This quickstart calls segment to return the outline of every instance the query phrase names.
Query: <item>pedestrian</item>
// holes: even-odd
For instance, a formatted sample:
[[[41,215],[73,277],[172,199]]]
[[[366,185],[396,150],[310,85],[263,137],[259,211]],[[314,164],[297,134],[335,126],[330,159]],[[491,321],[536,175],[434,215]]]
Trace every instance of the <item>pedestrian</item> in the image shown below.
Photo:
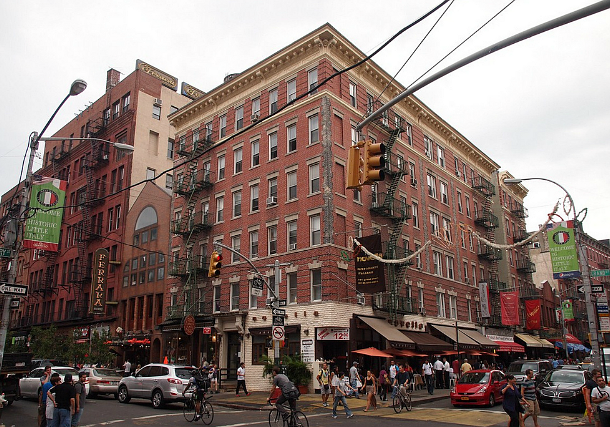
[[[525,373],[526,377],[521,384],[521,393],[524,399],[528,405],[525,409],[525,412],[523,418],[523,424],[527,418],[531,416],[534,422],[534,427],[539,427],[538,420],[538,416],[540,413],[540,409],[539,404],[536,398],[536,387],[533,370],[531,369],[526,369]]]
[[[510,419],[508,427],[520,427],[520,419],[521,405],[526,406],[527,404],[523,399],[516,385],[516,380],[513,374],[509,374],[504,378],[507,380],[507,384],[502,388],[501,392],[504,396],[503,401],[503,409],[508,414]]]
[[[358,362],[354,361],[349,371],[350,386],[351,386],[353,390],[353,394],[350,395],[352,395],[359,399],[360,398],[358,390],[362,385],[360,381],[360,376],[358,372]]]
[[[125,377],[129,377],[131,374],[131,364],[127,358],[125,362],[123,365],[124,370],[123,375]]]
[[[71,419],[75,412],[75,405],[76,395],[74,387],[72,384],[72,376],[70,373],[66,373],[63,382],[49,389],[55,394],[55,408],[52,421],[53,427],[71,427]]]
[[[399,366],[399,371],[396,377],[394,386],[397,393],[401,393],[405,397],[410,386],[410,381],[411,381],[409,372],[406,369],[404,365]]]
[[[432,365],[427,358],[424,362],[422,366],[422,375],[425,379],[426,386],[429,394],[433,395],[434,390],[433,373],[432,375],[433,370],[433,366]]]
[[[58,373],[54,373],[51,377],[51,379],[48,385],[43,386],[43,392],[46,396],[45,411],[45,422],[47,427],[53,427],[53,418],[56,405],[55,400],[55,394],[53,388],[62,381]]]
[[[591,398],[592,402],[597,404],[599,413],[600,423],[601,427],[610,427],[610,396],[608,388],[606,387],[606,383],[602,376],[597,377],[597,386],[592,390],[591,394]]]
[[[389,377],[387,372],[385,369],[385,365],[382,365],[381,369],[379,373],[378,383],[379,385],[379,391],[378,391],[380,398],[381,401],[387,401],[387,395],[388,387],[390,383]]]
[[[237,377],[236,396],[239,397],[239,393],[240,387],[242,388],[248,397],[250,394],[247,390],[246,386],[245,377],[245,363],[241,361],[240,366],[237,370]]]
[[[591,378],[587,380],[585,384],[582,389],[587,410],[590,416],[593,415],[595,422],[595,427],[600,427],[600,420],[599,413],[597,409],[597,404],[593,403],[591,399],[591,393],[594,388],[597,387],[597,380],[601,375],[601,369],[596,368],[591,371]]]
[[[452,363],[452,365],[453,371],[456,376],[456,378],[459,378],[460,370],[460,366],[459,361],[456,357]]]
[[[280,369],[277,365],[272,368],[273,385],[267,400],[268,404],[275,392],[276,387],[280,389],[281,393],[277,399],[275,405],[278,411],[282,416],[285,424],[287,423],[286,419],[288,415],[288,411],[283,404],[287,400],[292,411],[296,411],[296,401],[300,394],[295,385],[290,381],[286,375],[280,373]]]
[[[348,406],[346,398],[348,390],[355,391],[348,383],[347,379],[343,372],[338,372],[338,374],[333,377],[334,385],[334,395],[333,410],[332,417],[337,419],[337,414],[336,410],[339,403],[341,403],[346,413],[347,418],[352,418],[353,414]]]
[[[72,418],[71,423],[72,427],[77,427],[79,423],[81,417],[85,407],[87,393],[85,384],[86,382],[87,376],[85,372],[80,372],[78,381],[74,384],[75,392],[75,412]]]
[[[40,379],[42,388],[46,383],[50,384],[50,380],[52,372],[52,368],[50,365],[46,365],[43,374]],[[39,395],[38,418],[38,425],[42,425],[45,419],[45,407],[41,401],[41,395]],[[46,402],[46,399],[43,400]]]
[[[443,370],[443,362],[441,362],[440,357],[437,357],[437,358],[433,365],[434,371],[435,380],[437,389],[441,389],[444,387],[443,384],[443,377],[444,379]]]
[[[446,357],[443,357],[443,376],[444,388],[450,388],[450,371],[451,367]]]
[[[325,361],[318,373],[316,378],[320,386],[320,391],[322,400],[322,404],[324,407],[328,407],[328,397],[330,396],[331,390],[330,383],[331,385],[330,376],[331,376],[330,371],[328,368],[328,365]]]
[[[398,372],[398,367],[395,363],[394,360],[391,360],[389,368],[389,374],[390,380],[393,385],[394,381],[394,380]]]
[[[210,366],[208,374],[208,377],[210,381],[211,387],[211,393],[215,393],[217,394],[219,393],[218,388],[218,380],[217,378],[218,374],[218,370],[216,364],[213,362]]]
[[[468,359],[465,358],[463,364],[462,364],[460,369],[461,375],[462,375],[471,370],[472,370],[472,366],[468,363]]]
[[[376,401],[376,397],[377,384],[375,375],[373,375],[371,371],[367,370],[366,376],[362,382],[361,391],[366,392],[367,400],[366,408],[363,410],[366,412],[370,409],[371,405],[375,411],[377,408]]]
[[[200,366],[205,368],[209,367],[209,364],[207,360],[206,356],[203,356],[202,359],[201,364]]]
[[[39,425],[41,427],[45,427],[47,424],[47,415],[46,417],[48,395],[47,394],[48,390],[54,385],[53,380],[55,378],[59,378],[59,373],[54,373],[50,376],[50,380],[45,382],[42,386],[41,392],[39,395],[39,408],[38,412],[40,420]],[[51,408],[51,419],[53,412]],[[53,409],[54,407],[52,401],[51,403]]]

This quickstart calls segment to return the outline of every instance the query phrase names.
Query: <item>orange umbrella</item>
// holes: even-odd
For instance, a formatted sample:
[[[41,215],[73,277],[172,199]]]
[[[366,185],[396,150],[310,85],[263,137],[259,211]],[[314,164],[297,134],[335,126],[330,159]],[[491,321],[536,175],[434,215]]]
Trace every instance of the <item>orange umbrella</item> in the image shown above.
[[[393,356],[383,351],[377,349],[373,347],[368,347],[370,348],[355,350],[351,352],[356,353],[368,356],[377,357],[381,357],[390,358]]]

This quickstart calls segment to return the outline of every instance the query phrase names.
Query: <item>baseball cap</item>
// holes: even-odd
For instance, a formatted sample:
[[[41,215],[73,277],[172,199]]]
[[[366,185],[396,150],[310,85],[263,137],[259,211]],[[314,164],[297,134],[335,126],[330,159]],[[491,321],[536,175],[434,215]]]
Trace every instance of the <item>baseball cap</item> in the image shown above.
[[[353,365],[358,365],[359,364],[356,360],[355,362],[354,360]]]

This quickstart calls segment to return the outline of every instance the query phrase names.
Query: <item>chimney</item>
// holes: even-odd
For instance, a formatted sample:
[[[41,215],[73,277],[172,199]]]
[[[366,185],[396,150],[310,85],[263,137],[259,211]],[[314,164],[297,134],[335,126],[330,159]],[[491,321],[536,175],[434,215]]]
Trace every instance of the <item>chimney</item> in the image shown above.
[[[116,70],[111,68],[111,69],[107,71],[106,91],[108,91],[115,86],[120,82],[120,72]]]

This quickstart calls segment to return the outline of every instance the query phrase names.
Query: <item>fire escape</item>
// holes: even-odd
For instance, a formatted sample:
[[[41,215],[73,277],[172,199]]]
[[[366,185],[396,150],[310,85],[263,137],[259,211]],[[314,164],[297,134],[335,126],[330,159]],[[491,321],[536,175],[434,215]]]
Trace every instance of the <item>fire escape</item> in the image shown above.
[[[389,179],[386,183],[385,192],[377,192],[374,185],[370,209],[373,215],[384,217],[390,220],[388,241],[383,243],[383,258],[388,259],[403,259],[411,253],[409,249],[398,244],[402,231],[402,227],[411,216],[411,207],[407,202],[396,195],[397,188],[403,177],[408,174],[405,161],[393,153],[392,149],[396,141],[405,130],[403,120],[390,109],[374,122],[389,135],[385,143],[386,148],[385,155],[385,165],[383,170]],[[398,264],[386,264],[386,280],[389,292],[376,294],[373,299],[373,309],[388,312],[390,320],[396,321],[398,315],[408,314],[417,312],[409,296],[401,294],[407,273],[409,262]]]
[[[168,319],[179,319],[190,314],[197,316],[211,314],[211,310],[206,310],[203,298],[199,293],[200,285],[207,276],[206,271],[208,267],[206,253],[194,253],[195,242],[201,239],[201,234],[210,230],[215,216],[209,210],[209,204],[201,205],[200,201],[202,192],[209,189],[213,186],[212,175],[209,162],[202,163],[199,158],[205,150],[213,144],[211,135],[207,135],[205,139],[199,141],[198,134],[180,138],[177,153],[182,162],[186,162],[177,176],[174,186],[174,192],[182,197],[184,203],[180,215],[172,220],[170,225],[171,233],[182,238],[182,256],[173,258],[170,263],[169,275],[180,278],[182,286],[178,293],[176,300],[172,302],[168,312]],[[199,168],[200,163],[204,166]]]

